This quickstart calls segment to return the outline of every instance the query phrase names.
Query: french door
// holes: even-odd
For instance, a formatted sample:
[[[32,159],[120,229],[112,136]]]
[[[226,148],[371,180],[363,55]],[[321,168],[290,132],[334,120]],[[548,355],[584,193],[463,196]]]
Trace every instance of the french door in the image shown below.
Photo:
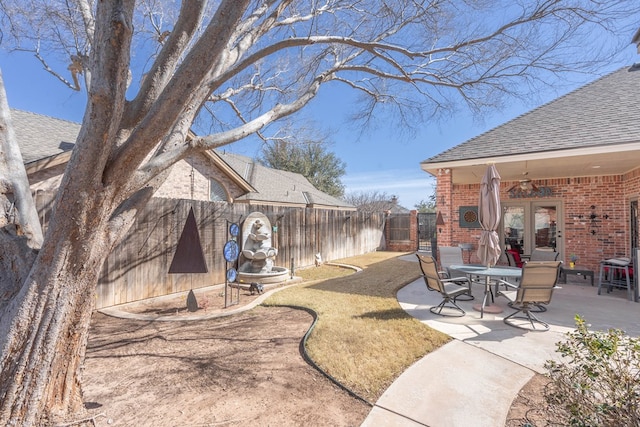
[[[501,201],[503,213],[501,221],[501,244],[503,250],[508,247],[518,250],[523,255],[530,255],[534,248],[552,249],[560,253],[559,259],[564,259],[564,248],[562,236],[563,225],[562,205],[561,201],[525,201],[520,200],[516,201]]]

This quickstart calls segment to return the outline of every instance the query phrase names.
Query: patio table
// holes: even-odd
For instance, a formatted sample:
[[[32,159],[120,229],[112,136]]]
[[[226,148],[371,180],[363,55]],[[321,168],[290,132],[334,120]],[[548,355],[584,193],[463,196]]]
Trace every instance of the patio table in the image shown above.
[[[594,286],[594,271],[586,267],[577,266],[571,267],[566,267],[562,266],[560,272],[560,277],[564,284],[567,280],[567,275],[571,275],[582,276],[585,278],[590,277],[591,281],[591,286]]]
[[[479,308],[482,319],[485,310],[487,299],[491,292],[490,286],[491,284],[491,278],[520,278],[522,275],[522,269],[516,267],[496,266],[490,267],[474,264],[456,264],[449,267],[452,269],[467,274],[471,281],[471,276],[477,276],[484,277],[484,283],[485,287],[483,300]],[[474,309],[478,310],[475,305]],[[499,313],[501,310],[499,311],[493,311]]]

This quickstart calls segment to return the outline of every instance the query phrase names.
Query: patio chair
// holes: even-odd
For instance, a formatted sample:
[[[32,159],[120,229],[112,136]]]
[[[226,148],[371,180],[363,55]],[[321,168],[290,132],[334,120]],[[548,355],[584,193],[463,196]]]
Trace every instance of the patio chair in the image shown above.
[[[543,249],[537,248],[532,251],[530,258],[530,261],[558,261],[559,252],[556,252],[550,249]]]
[[[471,283],[465,275],[450,268],[451,265],[460,264],[464,264],[462,248],[460,247],[456,247],[438,246],[439,255],[440,269],[439,273],[441,278],[449,279],[458,283],[466,283],[469,287],[467,295],[457,299],[464,301],[473,300],[474,298],[471,292]]]
[[[503,280],[499,281],[512,290],[504,291],[499,291],[498,294],[507,298],[510,302],[510,306],[517,311],[504,318],[504,323],[517,328],[535,331],[545,331],[549,329],[549,325],[536,317],[534,307],[542,304],[547,305],[550,303],[553,292],[556,288],[561,262],[559,261],[530,261],[524,265],[519,285],[515,285]]]
[[[523,262],[521,259],[520,254],[517,250],[511,249],[507,249],[505,252],[509,266],[517,267],[521,268],[523,264]]]
[[[456,300],[459,296],[467,294],[469,287],[459,284],[463,279],[469,282],[469,278],[442,279],[438,273],[436,262],[433,257],[419,254],[416,254],[425,284],[429,290],[436,291],[442,295],[443,299],[439,305],[431,307],[430,311],[435,314],[443,316],[460,317],[466,314],[464,310],[456,304]]]

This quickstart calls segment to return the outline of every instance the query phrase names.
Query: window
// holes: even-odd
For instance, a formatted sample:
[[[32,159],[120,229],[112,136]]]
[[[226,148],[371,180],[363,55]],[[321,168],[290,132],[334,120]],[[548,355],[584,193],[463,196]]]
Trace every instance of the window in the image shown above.
[[[226,192],[224,188],[217,180],[211,179],[210,182],[210,201],[228,201]]]

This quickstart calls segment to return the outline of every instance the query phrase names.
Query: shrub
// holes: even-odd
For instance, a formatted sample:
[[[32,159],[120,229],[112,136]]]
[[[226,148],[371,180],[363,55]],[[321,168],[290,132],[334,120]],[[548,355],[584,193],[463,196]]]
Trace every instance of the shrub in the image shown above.
[[[550,386],[546,394],[546,399],[552,410],[567,420],[567,424],[574,426],[640,426],[640,340],[629,337],[622,330],[612,329],[606,332],[589,332],[583,318],[576,316],[576,330],[567,334],[568,340],[557,343],[557,350],[564,358],[561,362],[547,361],[545,367],[551,380]]]

